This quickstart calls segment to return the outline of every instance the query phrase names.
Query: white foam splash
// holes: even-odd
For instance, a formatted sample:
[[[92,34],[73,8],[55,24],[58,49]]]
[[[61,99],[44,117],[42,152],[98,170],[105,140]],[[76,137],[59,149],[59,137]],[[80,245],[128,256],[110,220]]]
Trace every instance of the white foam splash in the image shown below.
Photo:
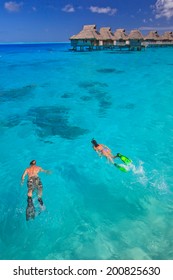
[[[158,176],[158,173],[157,176],[156,175],[153,179],[152,177],[153,181],[150,182],[151,186],[158,189],[158,190],[168,192],[169,190],[168,186],[163,175]]]
[[[135,166],[135,165],[131,163],[129,166],[130,170],[132,170],[134,174],[138,174],[145,175],[145,172],[143,167],[143,163],[141,160],[139,163],[139,166]]]
[[[143,165],[144,163],[141,161],[139,161],[139,165],[137,166],[132,163],[131,164],[127,166],[129,172],[130,170],[136,175],[137,175],[139,182],[143,185],[145,185],[148,181],[148,179],[145,173],[145,171]]]

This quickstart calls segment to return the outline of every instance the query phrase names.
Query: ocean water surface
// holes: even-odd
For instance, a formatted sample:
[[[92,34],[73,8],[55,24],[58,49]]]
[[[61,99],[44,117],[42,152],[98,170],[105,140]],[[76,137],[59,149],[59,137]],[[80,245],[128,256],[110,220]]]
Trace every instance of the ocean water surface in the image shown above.
[[[0,259],[50,259],[67,260],[79,259],[101,260],[106,259],[173,259],[173,185],[172,181],[173,171],[173,109],[173,48],[148,48],[144,51],[138,52],[119,51],[69,52],[70,44],[33,44],[29,45],[0,45],[0,183]],[[43,200],[47,209],[38,216],[39,208],[36,195],[33,196],[36,209],[36,219],[26,222],[27,188],[25,183],[21,188],[20,181],[22,173],[32,159],[36,159],[38,166],[52,171],[52,175],[40,174],[43,184]],[[125,174],[93,152],[90,141],[94,136],[98,142],[109,146],[115,154],[119,152],[131,158],[133,163]]]

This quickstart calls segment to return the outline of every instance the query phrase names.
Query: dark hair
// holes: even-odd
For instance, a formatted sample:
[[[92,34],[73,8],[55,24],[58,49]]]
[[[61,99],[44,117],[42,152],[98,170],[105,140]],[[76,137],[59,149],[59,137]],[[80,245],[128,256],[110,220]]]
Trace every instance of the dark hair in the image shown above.
[[[30,165],[36,165],[36,160],[32,160],[30,163]]]
[[[93,138],[91,142],[95,147],[99,146],[99,145],[95,139]]]

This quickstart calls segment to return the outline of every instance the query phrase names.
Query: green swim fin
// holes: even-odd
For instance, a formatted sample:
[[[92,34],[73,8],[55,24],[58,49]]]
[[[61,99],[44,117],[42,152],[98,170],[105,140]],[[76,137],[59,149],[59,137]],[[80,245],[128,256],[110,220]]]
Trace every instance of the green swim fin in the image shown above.
[[[118,165],[119,164],[114,163],[114,166],[118,168],[120,170],[124,172],[128,172],[128,170],[122,166]]]
[[[123,155],[119,153],[116,155],[127,165],[131,163],[132,161],[132,160]]]

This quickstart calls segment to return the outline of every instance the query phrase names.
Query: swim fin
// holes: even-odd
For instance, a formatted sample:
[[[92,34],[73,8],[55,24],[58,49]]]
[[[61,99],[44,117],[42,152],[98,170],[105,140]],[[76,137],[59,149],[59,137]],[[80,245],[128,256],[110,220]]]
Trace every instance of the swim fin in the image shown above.
[[[40,198],[39,196],[38,201],[40,205],[40,209],[39,214],[46,209],[46,208],[43,203],[43,201],[41,197]]]
[[[118,165],[119,164],[114,163],[114,166],[118,168],[120,170],[124,172],[128,172],[128,170],[122,166]]]
[[[131,163],[132,161],[132,160],[123,155],[119,153],[117,153],[117,156],[127,165]]]
[[[31,219],[34,219],[35,217],[35,210],[32,198],[30,197],[29,196],[27,200],[28,204],[26,210],[26,219],[27,221]]]
[[[43,201],[41,197],[39,197],[38,200],[40,204],[40,206],[43,206]]]

